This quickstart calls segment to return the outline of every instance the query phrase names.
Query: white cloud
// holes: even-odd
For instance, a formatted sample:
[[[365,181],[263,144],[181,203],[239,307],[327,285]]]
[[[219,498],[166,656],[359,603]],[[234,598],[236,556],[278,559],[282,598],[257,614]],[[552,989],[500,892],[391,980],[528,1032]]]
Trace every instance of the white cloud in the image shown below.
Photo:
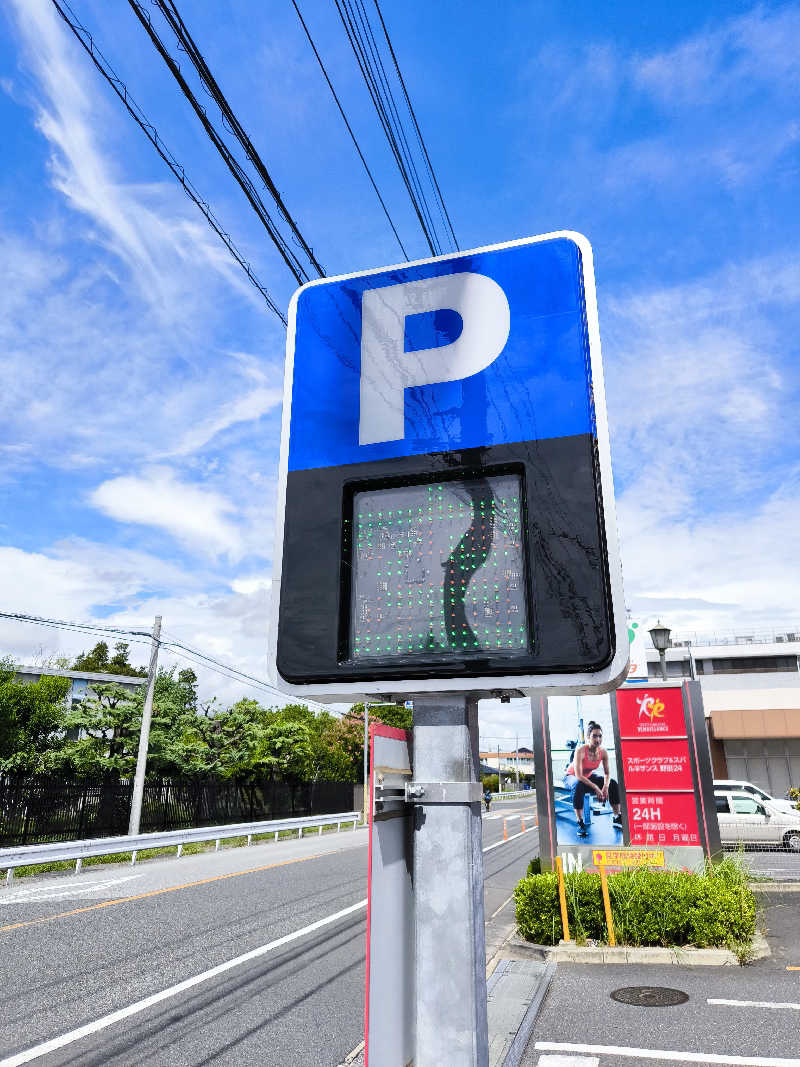
[[[87,77],[98,77],[48,0],[13,0],[18,28],[42,93],[37,105],[37,125],[52,147],[50,166],[54,186],[98,228],[89,234],[103,243],[126,264],[131,278],[152,310],[165,322],[184,318],[192,290],[190,276],[196,276],[198,266],[212,269],[254,300],[258,299],[205,224],[189,213],[189,206],[176,186],[130,184],[121,179],[110,159],[100,149],[97,142],[97,103],[85,88]]]
[[[190,571],[165,563],[152,555],[81,540],[64,541],[42,552],[27,552],[17,548],[0,547],[0,583],[5,611],[149,632],[156,614],[162,614],[164,641],[159,662],[165,665],[191,666],[199,676],[201,694],[205,700],[216,694],[223,706],[247,694],[269,703],[280,700],[264,690],[188,660],[167,645],[174,640],[204,652],[266,681],[266,637],[269,602],[269,583],[252,575],[243,575],[241,591],[230,591],[233,584],[208,571]],[[64,654],[72,657],[103,639],[103,634],[83,633],[0,619],[0,657],[8,653],[19,662],[30,662],[41,655]],[[131,640],[131,660],[138,665],[147,665],[148,640]]]
[[[770,10],[759,5],[747,13],[715,21],[661,52],[637,53],[595,39],[582,46],[549,44],[542,47],[523,76],[524,106],[529,112],[529,97],[546,91],[547,109],[535,115],[560,142],[564,159],[569,161],[569,176],[559,169],[554,170],[574,211],[576,174],[591,175],[590,195],[595,197],[598,187],[629,200],[663,186],[696,194],[698,181],[708,180],[731,190],[762,179],[800,140],[795,88],[800,70],[800,9],[788,5]],[[518,112],[514,119],[527,138],[529,119]]]
[[[800,441],[792,410],[797,383],[788,379],[787,345],[775,326],[776,317],[793,314],[800,295],[800,258],[792,256],[726,266],[712,275],[681,284],[620,295],[607,301],[603,329],[613,456],[623,484],[637,481],[639,490],[651,496],[662,486],[664,495],[677,492],[691,506],[710,490],[734,496],[766,483],[767,493],[779,475],[782,461]]]
[[[229,517],[233,511],[232,503],[217,492],[179,481],[171,470],[154,466],[140,475],[121,476],[104,482],[90,494],[90,501],[94,507],[119,522],[151,526],[164,530],[188,547],[204,554],[217,555],[224,552],[229,558],[237,558],[242,552],[242,535]]]

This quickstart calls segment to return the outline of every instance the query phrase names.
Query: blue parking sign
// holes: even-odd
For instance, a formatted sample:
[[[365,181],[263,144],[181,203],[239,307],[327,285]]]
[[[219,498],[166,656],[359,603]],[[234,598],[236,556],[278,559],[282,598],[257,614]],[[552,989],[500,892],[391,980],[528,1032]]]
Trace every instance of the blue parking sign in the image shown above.
[[[383,269],[311,282],[297,291],[290,306],[274,584],[273,656],[275,676],[283,687],[334,699],[360,692],[421,692],[438,688],[596,691],[613,687],[627,663],[622,601],[590,245],[580,234],[559,233]]]

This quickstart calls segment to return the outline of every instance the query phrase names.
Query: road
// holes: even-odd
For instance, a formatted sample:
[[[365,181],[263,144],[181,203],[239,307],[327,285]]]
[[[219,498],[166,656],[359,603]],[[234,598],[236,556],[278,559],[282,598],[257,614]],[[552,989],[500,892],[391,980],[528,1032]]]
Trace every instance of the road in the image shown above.
[[[366,890],[366,831],[316,837],[125,867],[88,868],[83,874],[20,880],[0,895],[0,1005],[0,1067],[35,1062],[48,1067],[70,1064],[95,1065],[301,1064],[328,1067],[341,1063],[362,1039],[365,931],[363,902]],[[532,799],[497,801],[484,821],[486,915],[498,923],[513,913],[510,895],[538,847]],[[47,1046],[78,1030],[81,1035],[58,1049]],[[199,975],[203,981],[177,989]],[[527,817],[526,832],[521,834],[521,815]],[[509,840],[503,844],[504,821]]]

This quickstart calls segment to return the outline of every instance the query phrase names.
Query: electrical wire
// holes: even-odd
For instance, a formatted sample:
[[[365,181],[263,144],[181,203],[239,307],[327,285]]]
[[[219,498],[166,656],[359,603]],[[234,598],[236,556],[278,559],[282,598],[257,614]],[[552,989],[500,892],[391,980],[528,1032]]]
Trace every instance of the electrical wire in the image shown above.
[[[398,79],[401,85],[406,103],[413,122],[419,144],[424,156],[429,176],[436,191],[441,213],[443,213],[454,246],[456,250],[460,248],[433,166],[413,108],[381,10],[379,0],[374,0],[375,6],[393,62]]]
[[[404,257],[407,261],[409,257],[378,187],[351,126],[306,23],[301,13],[296,0],[291,0],[305,34],[341,116],[366,173]]]
[[[155,129],[130,95],[125,84],[120,80],[94,42],[93,37],[79,21],[66,0],[52,0],[55,9],[85,50],[98,70],[110,85],[131,116],[147,137],[160,156],[180,183],[186,194],[200,210],[207,221],[264,299],[270,309],[286,327],[287,319],[268,291],[257,278],[250,265],[236,247],[230,236],[215,217],[210,207],[187,176],[184,169],[164,143]]]
[[[186,53],[198,74],[207,92],[219,107],[223,122],[237,140],[272,197],[279,211],[319,276],[325,276],[325,272],[286,206],[263,161],[223,93],[184,22],[173,0],[153,0],[177,38],[179,49]]]
[[[181,72],[178,64],[172,57],[153,26],[149,13],[143,7],[140,0],[127,0],[130,6],[173,76],[232,175],[239,185],[290,271],[299,285],[310,280],[310,276],[280,232],[255,187],[216,129]]]
[[[168,649],[178,657],[237,681],[244,681],[285,701],[287,696],[267,681],[247,673],[169,637],[164,633],[159,641],[159,647]],[[133,643],[150,644],[153,636],[150,631],[98,625],[90,623],[79,623],[25,614],[0,611],[0,619],[31,624],[80,633],[125,636]],[[313,701],[303,700],[306,705],[312,704],[318,708],[323,709],[323,705]]]
[[[12,613],[0,611],[0,619],[6,619],[10,621],[23,622],[48,627],[75,631],[85,633],[99,633],[111,635],[120,635],[129,637],[139,643],[148,643],[151,639],[151,633],[145,630],[141,631],[115,627],[109,627],[86,623],[76,623],[63,620],[57,620],[20,613]]]
[[[401,133],[396,130],[390,116],[391,104],[391,92],[385,101],[381,89],[380,71],[373,69],[369,46],[359,27],[359,22],[347,0],[335,0],[335,4],[347,37],[366,85],[412,205],[432,255],[438,255],[440,251],[435,233],[430,225],[429,214],[424,199],[418,192],[418,183],[413,172],[413,162],[410,167],[404,157]]]

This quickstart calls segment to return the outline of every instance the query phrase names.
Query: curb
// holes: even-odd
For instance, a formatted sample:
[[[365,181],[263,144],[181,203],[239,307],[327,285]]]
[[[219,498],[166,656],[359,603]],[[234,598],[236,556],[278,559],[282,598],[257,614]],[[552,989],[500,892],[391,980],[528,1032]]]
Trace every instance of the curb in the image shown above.
[[[540,946],[525,941],[517,937],[508,942],[504,954],[507,958],[591,964],[648,964],[690,966],[741,966],[739,959],[731,950],[724,948],[697,948],[693,946],[670,947],[584,946],[563,942],[556,946]],[[749,960],[761,959],[771,955],[770,947],[762,934],[756,932]]]

